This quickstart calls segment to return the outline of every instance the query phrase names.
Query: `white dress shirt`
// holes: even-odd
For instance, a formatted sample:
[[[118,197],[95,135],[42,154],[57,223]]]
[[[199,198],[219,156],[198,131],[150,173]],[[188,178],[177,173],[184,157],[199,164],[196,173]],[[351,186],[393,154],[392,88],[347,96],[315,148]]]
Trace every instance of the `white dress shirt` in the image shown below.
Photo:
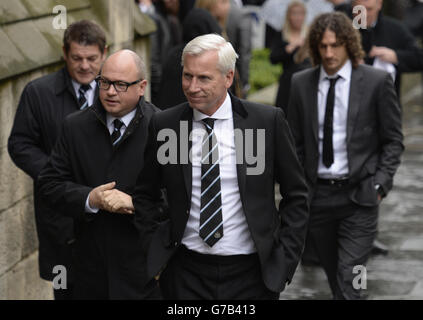
[[[214,123],[214,131],[218,144],[221,187],[222,212],[223,226],[223,236],[213,247],[209,247],[199,235],[201,196],[201,148],[203,136],[206,132],[202,119],[209,117],[195,109],[193,111],[192,158],[192,193],[190,214],[183,237],[182,242],[188,249],[206,254],[223,255],[227,255],[250,254],[256,252],[256,248],[252,239],[242,207],[238,185],[236,161],[235,139],[233,123],[232,104],[228,93],[223,103],[211,117],[217,119]]]
[[[120,130],[121,132],[121,137],[123,137],[123,135],[126,129],[127,128],[134,117],[136,113],[136,108],[121,118],[120,119],[123,123],[123,124]],[[118,118],[116,118],[107,113],[106,118],[107,125],[110,135],[112,134],[114,130],[114,126],[113,121]],[[99,208],[91,207],[89,204],[89,194],[88,196],[85,203],[85,211],[89,213],[95,213],[99,211]]]
[[[92,105],[94,101],[95,91],[97,85],[95,80],[93,80],[89,85],[91,88],[91,90],[87,90],[85,93],[85,98],[86,98],[88,102],[88,106],[90,106]],[[72,84],[75,90],[76,96],[78,100],[80,95],[79,93],[79,90],[81,86],[82,85],[72,79]]]
[[[348,108],[349,101],[352,66],[351,61],[347,60],[343,67],[334,76],[328,76],[323,67],[321,67],[318,89],[318,121],[319,127],[318,131],[319,153],[318,176],[321,178],[338,178],[347,176],[349,173],[347,147],[346,141],[347,135],[347,130]],[[330,82],[327,78],[334,78],[338,76],[342,77],[336,82],[335,89],[335,100],[333,118],[333,142],[334,162],[328,169],[322,162],[324,127],[325,113],[327,96]]]

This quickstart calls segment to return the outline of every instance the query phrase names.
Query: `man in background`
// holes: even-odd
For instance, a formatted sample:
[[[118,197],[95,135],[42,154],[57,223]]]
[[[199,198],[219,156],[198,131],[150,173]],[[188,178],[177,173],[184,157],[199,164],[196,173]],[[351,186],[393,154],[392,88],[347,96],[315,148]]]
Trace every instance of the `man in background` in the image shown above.
[[[315,67],[294,74],[291,87],[290,103],[288,109],[288,119],[296,144],[298,156],[305,169],[305,174],[310,190],[310,220],[308,237],[315,246],[318,258],[326,273],[334,299],[362,299],[360,287],[354,287],[353,282],[355,266],[366,265],[377,232],[378,210],[380,202],[392,188],[394,175],[400,163],[400,157],[403,151],[401,124],[401,114],[392,78],[388,73],[360,63],[364,54],[361,48],[359,33],[353,27],[350,19],[341,12],[322,14],[311,24],[308,42],[311,57]]]
[[[72,216],[75,227],[75,278],[74,299],[147,299],[160,298],[155,279],[147,279],[145,268],[145,258],[142,254],[137,231],[133,223],[134,213],[131,196],[138,175],[143,167],[144,149],[148,135],[148,125],[152,116],[158,109],[143,99],[146,85],[144,63],[137,54],[129,50],[123,50],[115,53],[106,60],[97,79],[100,92],[99,97],[91,108],[71,115],[65,119],[60,137],[47,164],[41,172],[38,179],[39,192],[42,199],[63,215]],[[114,213],[116,207],[121,208]]]
[[[60,129],[64,119],[67,115],[91,105],[98,94],[95,78],[98,74],[102,63],[106,57],[107,51],[105,33],[98,25],[90,21],[84,20],[70,24],[64,34],[63,43],[63,50],[65,66],[58,71],[30,82],[23,90],[8,143],[8,151],[14,163],[35,181],[41,170],[45,165],[59,134]],[[50,281],[54,278],[53,269],[56,265],[63,265],[67,268],[68,278],[67,289],[54,290],[55,299],[69,299],[72,295],[72,278],[71,247],[74,240],[73,223],[71,218],[63,216],[58,210],[49,209],[39,195],[38,189],[34,184],[34,207],[36,224],[39,243],[39,269],[41,278]]]

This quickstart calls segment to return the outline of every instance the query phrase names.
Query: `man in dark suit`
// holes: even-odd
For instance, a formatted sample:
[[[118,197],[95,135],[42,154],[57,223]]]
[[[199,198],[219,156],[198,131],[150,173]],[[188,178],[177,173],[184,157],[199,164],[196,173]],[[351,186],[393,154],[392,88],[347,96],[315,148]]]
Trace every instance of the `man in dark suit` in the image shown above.
[[[148,270],[150,277],[160,275],[160,285],[164,299],[277,299],[287,283],[291,281],[298,263],[303,246],[308,218],[307,189],[303,175],[303,171],[295,153],[294,143],[282,111],[278,108],[242,101],[227,92],[233,82],[236,54],[231,44],[219,35],[209,34],[197,37],[187,44],[182,55],[183,66],[182,85],[188,101],[155,115],[151,123],[149,140],[146,149],[145,166],[137,183],[134,199],[136,222],[139,228],[144,252],[148,255]],[[169,208],[168,214],[161,215],[153,203],[158,200],[162,185],[167,193]],[[275,203],[275,182],[279,183],[283,200],[277,209]]]
[[[423,51],[417,46],[416,41],[412,34],[400,21],[386,16],[382,14],[383,0],[352,0],[352,6],[363,6],[366,10],[366,28],[361,28],[360,31],[362,38],[362,45],[366,54],[364,59],[365,63],[391,72],[394,78],[398,97],[400,96],[400,77],[403,72],[414,72],[423,70]]]
[[[141,299],[160,298],[155,279],[147,279],[145,258],[139,248],[138,233],[133,223],[133,209],[131,196],[137,177],[143,166],[144,150],[147,138],[149,120],[158,109],[143,99],[146,84],[144,63],[136,54],[129,50],[123,50],[111,55],[104,64],[100,75],[97,79],[100,91],[99,96],[92,107],[68,116],[65,120],[60,137],[51,154],[49,161],[39,175],[38,182],[40,196],[52,207],[62,214],[72,217],[75,225],[75,246],[74,250],[75,284],[73,299]]]
[[[23,91],[16,113],[13,127],[8,142],[8,151],[14,163],[35,181],[41,170],[45,165],[58,136],[61,125],[66,116],[78,110],[83,109],[92,104],[98,94],[95,78],[98,74],[102,63],[106,57],[107,51],[105,33],[99,26],[89,21],[84,20],[71,24],[64,33],[63,50],[66,66],[58,71],[30,82]],[[55,299],[67,299],[72,297],[72,287],[71,246],[74,240],[72,220],[58,212],[47,207],[44,201],[40,199],[37,187],[34,184],[34,203],[36,223],[39,245],[39,270],[41,278],[50,281],[54,278],[53,268],[57,265],[64,265],[68,271],[68,278],[67,289],[54,290]]]
[[[352,27],[351,21],[342,13],[331,13],[318,16],[311,26],[308,43],[312,60],[316,67],[295,74],[293,79],[288,114],[288,119],[296,144],[298,156],[305,169],[306,179],[310,188],[310,215],[309,234],[316,247],[318,256],[327,276],[335,299],[360,299],[360,286],[354,285],[355,267],[366,263],[377,231],[378,207],[381,199],[387,195],[393,184],[393,177],[400,163],[400,157],[403,150],[401,126],[401,114],[392,78],[388,73],[359,63],[363,57],[358,31]]]

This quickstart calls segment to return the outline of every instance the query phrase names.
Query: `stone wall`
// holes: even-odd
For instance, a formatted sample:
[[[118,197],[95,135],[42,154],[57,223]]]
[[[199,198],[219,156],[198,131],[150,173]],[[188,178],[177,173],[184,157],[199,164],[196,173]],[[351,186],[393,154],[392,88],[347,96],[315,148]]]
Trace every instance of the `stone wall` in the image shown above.
[[[67,24],[82,19],[94,20],[105,29],[110,53],[122,48],[133,49],[145,59],[149,70],[149,34],[156,29],[153,21],[139,12],[132,0],[19,0],[1,0],[0,6],[0,178],[0,299],[52,299],[52,288],[50,283],[39,278],[38,263],[38,242],[35,227],[32,192],[32,180],[12,163],[7,151],[7,141],[22,90],[29,81],[54,71],[63,66],[61,47],[64,30],[57,30],[52,27],[53,19],[57,16],[52,13],[53,7],[60,4],[67,8]],[[150,98],[148,92],[145,97]]]

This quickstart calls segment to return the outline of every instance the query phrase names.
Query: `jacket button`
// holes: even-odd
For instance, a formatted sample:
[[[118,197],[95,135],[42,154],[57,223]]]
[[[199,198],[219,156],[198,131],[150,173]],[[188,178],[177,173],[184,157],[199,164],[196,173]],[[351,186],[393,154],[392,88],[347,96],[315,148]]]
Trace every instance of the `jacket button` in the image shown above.
[[[178,246],[178,242],[175,242],[174,245],[174,247],[177,247]]]
[[[188,216],[190,212],[190,211],[191,210],[187,210],[186,212]]]

